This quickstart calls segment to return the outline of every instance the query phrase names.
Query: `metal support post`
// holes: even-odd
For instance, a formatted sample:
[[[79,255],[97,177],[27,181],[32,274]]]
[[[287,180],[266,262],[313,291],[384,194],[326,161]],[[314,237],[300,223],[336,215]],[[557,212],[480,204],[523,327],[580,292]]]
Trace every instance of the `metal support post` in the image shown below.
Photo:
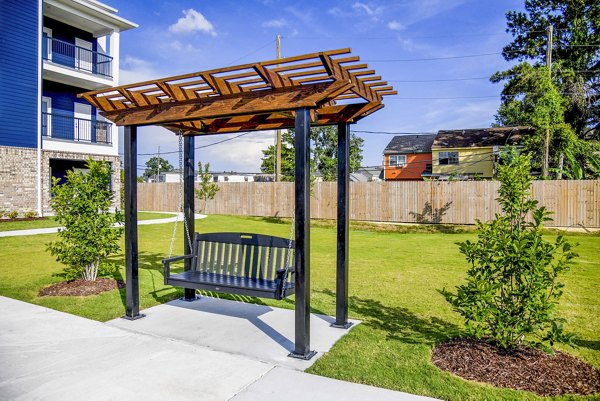
[[[295,129],[295,255],[295,350],[288,356],[308,360],[317,353],[310,350],[310,117],[308,108],[300,108],[296,110]]]
[[[195,210],[194,206],[195,198],[194,190],[195,172],[195,157],[194,148],[195,138],[192,136],[186,136],[183,138],[184,146],[183,153],[184,157],[183,164],[183,173],[184,195],[183,199],[184,225],[184,255],[192,254],[192,243],[195,230]],[[192,301],[196,299],[196,293],[195,289],[184,288],[184,301]],[[192,270],[192,262],[189,258],[184,261],[184,271]]]
[[[125,182],[123,183],[125,191],[124,211],[125,219],[125,247],[126,281],[126,314],[122,317],[129,320],[135,320],[145,316],[139,313],[139,291],[138,268],[138,242],[137,219],[137,126],[126,126],[124,129],[124,174]]]
[[[336,319],[332,327],[348,329],[353,323],[348,322],[348,287],[349,231],[349,185],[350,139],[349,124],[341,122],[338,126],[338,189],[337,194],[338,198],[337,217],[337,259],[336,282]]]

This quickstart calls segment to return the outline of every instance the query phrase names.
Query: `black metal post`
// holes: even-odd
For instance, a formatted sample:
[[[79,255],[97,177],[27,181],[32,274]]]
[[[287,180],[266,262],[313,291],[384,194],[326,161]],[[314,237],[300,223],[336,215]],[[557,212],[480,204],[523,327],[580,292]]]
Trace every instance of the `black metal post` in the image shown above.
[[[308,108],[300,108],[296,110],[295,127],[295,255],[295,350],[288,356],[308,360],[316,353],[310,350],[310,117]]]
[[[347,329],[353,324],[348,321],[348,293],[349,225],[349,167],[350,141],[349,124],[341,122],[338,126],[338,189],[337,194],[338,198],[337,217],[337,260],[336,283],[336,319],[332,327],[344,328]]]
[[[184,229],[184,254],[192,254],[192,246],[190,243],[193,239],[195,228],[195,221],[194,217],[195,213],[194,206],[195,199],[194,192],[194,181],[195,161],[194,146],[195,138],[192,136],[185,136],[183,140],[184,144],[183,155],[184,153],[183,168],[183,183],[184,187],[183,208],[185,222]],[[195,289],[184,288],[184,301],[192,301],[196,299]],[[184,270],[191,270],[192,266],[190,258],[184,261]],[[185,226],[187,226],[187,232],[185,232]]]
[[[125,253],[126,275],[126,314],[122,317],[129,320],[135,320],[145,316],[139,313],[139,291],[138,268],[138,243],[137,220],[137,126],[126,126],[124,129],[124,173],[125,182],[123,183],[125,196],[124,204],[125,226]]]

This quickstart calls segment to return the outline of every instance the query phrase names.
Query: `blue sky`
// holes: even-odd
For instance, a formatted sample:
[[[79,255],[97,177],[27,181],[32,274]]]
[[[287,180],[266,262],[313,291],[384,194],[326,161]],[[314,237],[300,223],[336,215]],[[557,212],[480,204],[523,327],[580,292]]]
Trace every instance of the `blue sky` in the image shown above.
[[[352,131],[417,132],[435,132],[440,129],[476,128],[489,126],[499,105],[500,85],[490,83],[487,78],[492,74],[509,66],[499,53],[511,38],[505,31],[505,11],[522,9],[522,0],[497,0],[301,1],[268,0],[161,1],[105,0],[119,10],[119,15],[139,24],[139,28],[125,32],[121,36],[121,84],[275,58],[275,36],[281,34],[282,57],[348,47],[380,75],[398,90],[398,95],[384,98],[385,108],[353,125]],[[197,150],[196,159],[211,163],[211,170],[258,172],[263,149],[274,142],[274,132],[263,132],[246,135],[231,141]],[[159,146],[164,156],[176,167],[177,154],[164,154],[177,149],[176,137],[168,131],[158,127],[143,127],[139,134],[139,165],[143,165],[150,156],[144,154],[157,152]],[[363,165],[373,166],[382,164],[382,153],[392,135],[357,133],[365,140]],[[196,146],[208,145],[232,136],[221,135],[196,139]]]

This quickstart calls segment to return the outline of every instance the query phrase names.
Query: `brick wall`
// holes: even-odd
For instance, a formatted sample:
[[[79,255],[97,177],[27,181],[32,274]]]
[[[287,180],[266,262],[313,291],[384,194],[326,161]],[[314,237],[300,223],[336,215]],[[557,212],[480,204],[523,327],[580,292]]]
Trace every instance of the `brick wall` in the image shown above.
[[[24,213],[31,211],[37,212],[37,148],[25,148],[0,146],[0,210],[8,212],[15,210],[19,212],[21,218]],[[120,172],[120,161],[118,156],[92,155],[68,152],[43,150],[41,164],[42,190],[42,209],[44,214],[52,213],[49,203],[50,197],[50,159],[75,160],[86,160],[90,158],[94,160],[102,160],[112,163],[112,188],[115,195],[115,201],[114,206],[120,208],[120,191],[121,187]]]
[[[75,160],[86,160],[90,158],[97,161],[106,161],[112,163],[112,189],[115,194],[115,201],[113,206],[120,208],[120,190],[121,186],[120,173],[120,161],[118,156],[93,155],[61,151],[54,151],[44,150],[42,153],[42,202],[44,215],[52,212],[49,205],[50,195],[50,186],[51,182],[50,173],[50,159]]]
[[[17,211],[21,214],[31,211],[37,212],[37,149],[33,148],[27,148],[0,146],[0,209],[6,212]]]

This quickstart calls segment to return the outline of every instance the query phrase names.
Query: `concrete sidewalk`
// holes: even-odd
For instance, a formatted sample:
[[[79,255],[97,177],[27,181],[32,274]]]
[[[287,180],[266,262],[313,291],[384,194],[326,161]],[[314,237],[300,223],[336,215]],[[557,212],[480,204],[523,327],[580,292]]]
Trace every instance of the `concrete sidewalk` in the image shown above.
[[[0,232],[0,237],[25,236],[44,234],[56,233],[61,227],[52,227],[48,228],[30,229],[20,230],[16,230]],[[175,222],[177,218],[177,214],[165,212],[164,213],[172,216],[160,219],[142,220],[138,221],[138,226],[145,225],[162,224],[171,222]],[[200,214],[195,214],[195,219],[202,219],[208,216]],[[179,220],[182,225],[183,224],[182,219],[182,213],[179,213]],[[163,212],[152,212],[155,213],[161,213]],[[118,226],[117,224],[114,226]]]
[[[126,330],[107,324],[90,320],[0,296],[2,315],[0,322],[0,400],[142,400],[273,401],[278,400],[359,401],[370,400],[387,401],[432,399],[312,375],[271,362],[213,349],[181,340]],[[189,309],[215,308],[215,304]]]

